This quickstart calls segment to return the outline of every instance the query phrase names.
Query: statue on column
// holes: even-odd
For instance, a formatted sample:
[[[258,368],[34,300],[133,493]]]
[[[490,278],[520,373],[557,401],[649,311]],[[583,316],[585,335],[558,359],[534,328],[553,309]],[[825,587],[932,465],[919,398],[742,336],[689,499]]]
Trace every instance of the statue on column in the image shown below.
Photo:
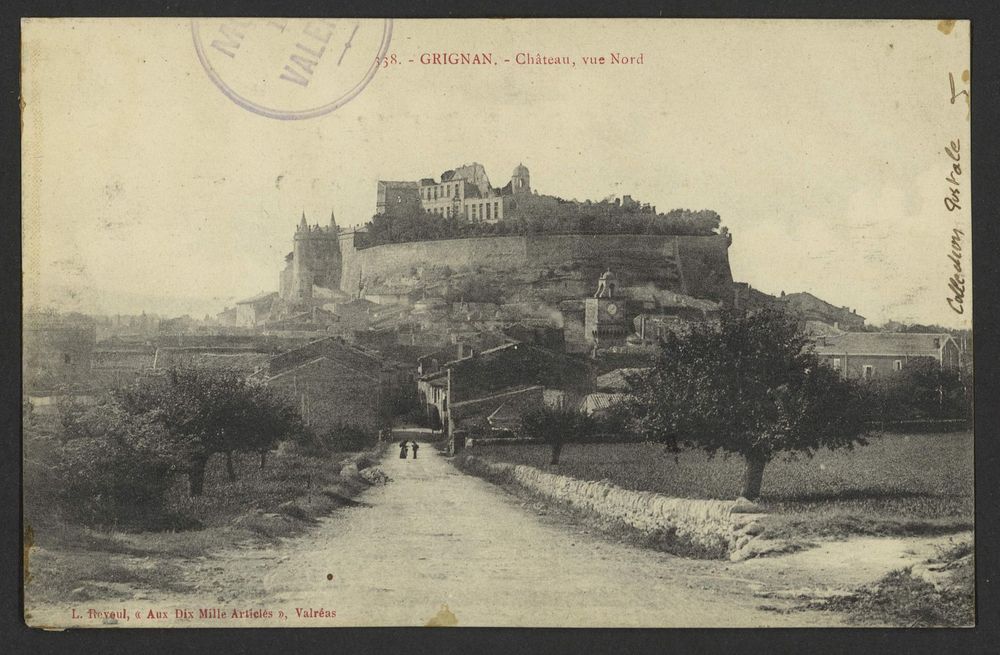
[[[609,268],[599,278],[597,291],[594,296],[596,298],[612,298],[616,287],[617,287],[617,280],[615,275]]]

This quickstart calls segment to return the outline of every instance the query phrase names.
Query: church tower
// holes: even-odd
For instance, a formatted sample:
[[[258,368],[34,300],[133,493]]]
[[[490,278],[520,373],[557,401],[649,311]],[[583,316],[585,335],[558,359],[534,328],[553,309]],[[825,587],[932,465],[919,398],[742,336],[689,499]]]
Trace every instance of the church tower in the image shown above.
[[[514,194],[526,194],[530,193],[530,175],[527,167],[520,163],[513,171],[511,179],[511,189]]]

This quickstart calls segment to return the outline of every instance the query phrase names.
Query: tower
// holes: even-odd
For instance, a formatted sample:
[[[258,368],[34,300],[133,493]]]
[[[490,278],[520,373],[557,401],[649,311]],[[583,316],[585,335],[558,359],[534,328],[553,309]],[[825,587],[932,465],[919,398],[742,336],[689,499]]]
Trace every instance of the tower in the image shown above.
[[[619,297],[617,279],[614,273],[607,269],[600,277],[597,291],[594,296],[585,300],[585,339],[596,348],[623,344],[628,334],[628,318],[626,314],[626,300]]]
[[[528,168],[523,165],[523,163],[519,163],[512,173],[511,182],[511,189],[514,194],[526,194],[530,193],[530,176]]]
[[[312,301],[313,285],[331,289],[339,289],[340,283],[342,260],[339,239],[339,229],[336,224],[334,215],[331,211],[330,225],[326,226],[315,225],[309,227],[304,212],[296,229],[292,259],[292,273],[288,300],[294,303],[308,303]]]
[[[293,270],[290,299],[294,302],[304,302],[312,299],[312,273],[310,269],[309,255],[310,245],[309,240],[310,230],[303,210],[301,220],[297,226],[293,241],[293,251],[292,266]]]

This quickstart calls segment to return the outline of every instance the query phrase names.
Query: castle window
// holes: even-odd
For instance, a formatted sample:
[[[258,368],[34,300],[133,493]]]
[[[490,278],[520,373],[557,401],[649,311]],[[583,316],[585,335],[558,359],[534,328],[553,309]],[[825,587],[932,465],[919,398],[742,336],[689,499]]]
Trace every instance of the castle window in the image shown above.
[[[895,360],[894,363],[894,370],[897,371],[901,371],[902,367],[902,361],[900,360]]]
[[[486,203],[486,220],[490,220],[491,218],[491,207],[490,203]]]
[[[434,199],[436,200],[438,196],[438,192],[437,187],[434,187]]]
[[[842,359],[834,357],[832,361],[832,366],[834,370],[840,370],[841,368],[841,360]]]
[[[498,202],[494,202],[494,207],[493,212],[494,218],[499,219],[500,217],[499,202],[497,201]]]

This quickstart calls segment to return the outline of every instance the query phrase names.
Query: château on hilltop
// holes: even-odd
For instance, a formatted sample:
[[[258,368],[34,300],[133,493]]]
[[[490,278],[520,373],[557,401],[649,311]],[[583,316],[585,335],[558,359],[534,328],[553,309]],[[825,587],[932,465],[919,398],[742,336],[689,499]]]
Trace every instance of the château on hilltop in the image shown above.
[[[262,321],[269,324],[308,312],[338,313],[346,304],[360,301],[380,306],[420,307],[424,304],[486,303],[492,306],[531,306],[530,315],[546,316],[552,325],[566,326],[569,333],[576,316],[583,332],[583,300],[591,295],[599,277],[610,269],[616,273],[621,292],[658,306],[664,293],[694,306],[697,300],[714,305],[731,301],[735,292],[728,257],[730,237],[714,212],[677,210],[663,214],[626,196],[622,199],[578,202],[542,195],[532,188],[529,169],[520,163],[503,186],[493,186],[481,164],[471,163],[419,181],[378,181],[375,214],[366,226],[357,230],[341,230],[332,215],[327,225],[310,224],[303,214],[293,236],[293,249],[280,276],[280,290],[274,300],[259,300]]]
[[[460,217],[473,222],[494,222],[502,220],[509,211],[515,195],[530,194],[530,174],[527,167],[520,163],[514,170],[510,179],[504,187],[492,187],[483,165],[475,162],[442,172],[439,181],[432,178],[424,178],[418,181],[377,181],[376,213],[381,214],[405,215],[417,208],[429,213],[448,218]]]

